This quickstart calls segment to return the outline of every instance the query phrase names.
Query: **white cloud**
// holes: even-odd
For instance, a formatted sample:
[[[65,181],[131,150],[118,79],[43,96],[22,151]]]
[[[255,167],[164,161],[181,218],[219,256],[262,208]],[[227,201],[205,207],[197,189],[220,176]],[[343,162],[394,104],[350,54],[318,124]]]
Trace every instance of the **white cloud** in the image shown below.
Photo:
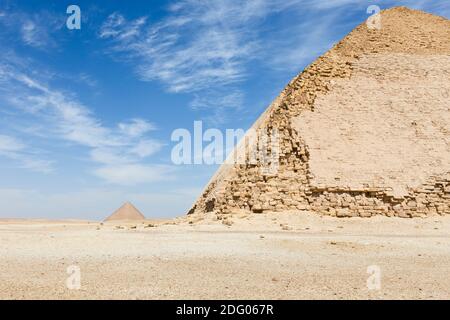
[[[190,104],[192,108],[197,109],[204,109],[213,107],[217,109],[226,108],[238,108],[242,105],[244,97],[243,92],[239,91],[232,92],[227,94],[222,92],[216,91],[207,91],[201,94],[195,94],[194,99]]]
[[[90,87],[97,87],[98,85],[97,81],[90,75],[86,73],[82,72],[83,73],[80,73],[76,79],[76,81],[84,84]]]
[[[41,159],[39,159],[35,153],[31,151],[31,148],[21,141],[14,137],[9,136],[5,135],[0,135],[0,156],[8,158],[16,162],[18,167],[29,169],[29,170],[42,173],[49,173],[53,170],[52,165],[52,161]]]
[[[21,142],[14,138],[9,136],[4,135],[0,135],[0,154],[2,153],[6,153],[22,151],[25,147]]]
[[[40,32],[37,28],[34,22],[30,21],[26,21],[22,26],[21,31],[22,38],[25,43],[29,45],[38,47],[43,45],[44,41],[40,38]]]
[[[340,19],[343,12],[347,8],[331,10],[325,13],[315,14],[315,18],[304,20],[293,26],[288,26],[293,36],[287,37],[283,36],[287,30],[280,30],[278,36],[278,40],[273,40],[273,44],[277,47],[277,54],[269,58],[267,62],[274,68],[282,72],[291,71],[298,72],[307,65],[315,60],[315,58],[324,53],[331,48],[332,44],[342,35],[342,29],[348,26]]]
[[[136,74],[144,81],[158,81],[164,84],[169,92],[186,93],[194,93],[195,97],[191,104],[194,109],[213,110],[214,114],[206,118],[218,123],[227,120],[225,115],[242,107],[243,93],[238,86],[246,79],[248,74],[247,63],[260,57],[264,44],[260,36],[260,25],[268,15],[278,12],[297,5],[299,1],[261,0],[230,1],[226,0],[209,1],[205,0],[180,0],[169,6],[168,15],[160,21],[152,22],[144,16],[131,21],[117,12],[110,15],[103,25],[99,33],[101,39],[110,39],[114,58],[121,58],[127,61],[132,61]]]
[[[43,11],[36,13],[31,13],[7,10],[0,12],[0,22],[1,26],[5,31],[15,35],[18,35],[20,40],[26,45],[32,47],[45,50],[56,46],[56,42],[54,39],[54,33],[61,29],[64,25],[64,16],[53,14],[47,11]]]
[[[48,174],[54,171],[53,167],[54,161],[33,158],[29,156],[20,156],[19,159],[21,161],[21,165],[18,167],[33,171],[41,173]]]
[[[160,165],[153,165],[127,164],[122,165],[113,165],[105,166],[94,171],[96,175],[110,183],[128,186],[157,181],[166,181],[174,171],[173,167]]]
[[[122,147],[105,147],[93,148],[90,153],[91,159],[96,162],[103,164],[109,165],[126,164],[131,164],[136,163],[158,152],[162,148],[163,144],[157,141],[143,138],[135,142],[126,148]]]
[[[157,174],[150,174],[149,166],[144,164],[147,158],[160,150],[162,146],[160,142],[147,137],[147,133],[155,128],[153,124],[144,119],[137,118],[121,122],[115,127],[107,127],[86,107],[68,94],[52,88],[46,84],[10,66],[6,68],[0,66],[3,76],[7,78],[8,85],[2,86],[3,97],[13,104],[26,115],[34,117],[42,124],[39,129],[45,129],[47,138],[54,140],[63,140],[90,149],[90,160],[100,166],[94,174],[111,183],[121,183],[129,175],[129,183],[141,183],[153,181]],[[3,150],[21,147],[17,142],[4,138],[0,140]],[[31,169],[46,164],[41,161],[29,159],[23,162],[22,166]],[[125,172],[125,168],[130,168],[129,173]],[[14,156],[19,155],[16,150]],[[138,172],[142,173],[138,179]]]
[[[203,118],[211,125],[219,125],[227,121],[232,114],[231,111],[241,110],[244,100],[244,94],[240,89],[235,89],[228,92],[225,90],[206,90],[200,93],[195,93],[193,99],[190,103],[190,107],[195,110],[202,111],[209,110],[213,111],[212,115]]]
[[[166,84],[169,91],[174,92],[196,92],[213,86],[225,86],[237,83],[245,79],[247,72],[244,64],[253,58],[260,47],[255,30],[259,20],[274,11],[283,10],[294,2],[268,1],[263,0],[235,1],[219,0],[215,1],[197,0],[183,0],[175,3],[170,8],[168,17],[163,20],[153,24],[147,23],[147,18],[143,17],[130,21],[118,13],[113,13],[103,25],[99,34],[101,38],[110,39],[114,42],[114,50],[125,53],[139,61],[136,71],[143,80],[158,80]]]
[[[161,149],[163,145],[160,143],[156,141],[152,140],[141,140],[133,147],[129,150],[130,153],[138,156],[142,158],[148,157],[149,156],[157,152]]]
[[[214,1],[202,0],[180,0],[170,5],[167,17],[160,21],[152,24],[144,17],[129,21],[119,13],[113,13],[102,26],[99,36],[104,39],[112,39],[114,51],[124,53],[137,64],[136,71],[143,80],[158,80],[165,84],[170,92],[197,92],[214,87],[235,85],[245,79],[248,73],[247,63],[256,59],[264,59],[266,49],[271,47],[271,40],[265,32],[269,29],[264,24],[267,17],[290,10],[294,16],[306,10],[315,10],[328,9],[356,2],[351,0],[343,0],[327,1],[326,5],[317,1],[303,0],[218,0]],[[296,31],[289,33],[295,38]]]
[[[147,17],[142,17],[133,21],[128,23],[123,16],[117,13],[112,13],[108,18],[101,28],[99,36],[102,38],[114,37],[120,40],[126,40],[139,35],[142,27],[146,22]]]
[[[121,123],[120,122],[118,126],[121,132],[126,135],[132,137],[137,137],[141,136],[149,131],[154,130],[156,129],[154,125],[153,124],[142,119],[131,119],[130,121]]]

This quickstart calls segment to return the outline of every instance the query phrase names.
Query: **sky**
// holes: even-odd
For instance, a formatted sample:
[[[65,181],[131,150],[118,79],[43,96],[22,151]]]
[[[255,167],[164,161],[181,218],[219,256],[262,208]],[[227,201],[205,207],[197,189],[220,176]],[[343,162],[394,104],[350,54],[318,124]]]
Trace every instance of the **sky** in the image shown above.
[[[177,142],[171,138],[177,128],[193,132],[195,122],[201,121],[204,130],[248,129],[291,79],[368,17],[367,8],[376,4],[382,9],[402,4],[450,18],[450,2],[446,0],[365,1],[361,0],[224,0],[124,1],[0,0],[0,218],[103,219],[126,201],[132,201],[148,218],[182,216],[188,211],[217,168],[218,164],[175,164],[171,153]],[[66,10],[71,4],[80,7],[81,29],[69,29],[66,22],[72,13]]]

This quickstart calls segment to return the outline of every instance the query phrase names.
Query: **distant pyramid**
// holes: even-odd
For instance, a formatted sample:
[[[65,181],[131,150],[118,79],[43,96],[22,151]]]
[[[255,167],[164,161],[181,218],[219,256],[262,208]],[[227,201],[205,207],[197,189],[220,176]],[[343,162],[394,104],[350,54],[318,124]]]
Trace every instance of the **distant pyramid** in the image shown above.
[[[384,215],[389,216],[412,217],[433,214],[450,214],[450,20],[402,6],[381,12],[381,28],[373,28],[364,22],[291,81],[278,97],[253,125],[252,129],[268,136],[277,131],[278,135],[277,173],[260,170],[267,164],[256,163],[222,164],[188,214],[211,212],[218,214],[230,214],[243,211],[257,213],[276,211],[303,210],[341,217]],[[248,157],[247,148],[240,145],[235,150]]]
[[[103,221],[116,221],[120,220],[124,221],[131,220],[145,220],[145,216],[136,208],[129,202],[127,202],[110,216]]]

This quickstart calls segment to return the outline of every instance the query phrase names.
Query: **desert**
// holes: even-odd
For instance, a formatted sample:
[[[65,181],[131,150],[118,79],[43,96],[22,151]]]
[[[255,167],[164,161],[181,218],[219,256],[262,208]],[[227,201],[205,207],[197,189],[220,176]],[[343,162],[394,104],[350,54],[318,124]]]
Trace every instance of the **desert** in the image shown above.
[[[447,299],[450,295],[450,280],[447,273],[450,268],[450,218],[440,216],[411,219],[381,217],[365,218],[338,218],[303,212],[287,212],[256,215],[235,216],[224,221],[212,216],[198,216],[165,221],[150,221],[119,223],[109,223],[66,221],[0,221],[0,256],[0,299]],[[67,282],[71,275],[66,272],[70,266],[79,266],[81,279],[79,289],[69,289]],[[369,287],[371,266],[378,266],[380,273],[380,287]]]

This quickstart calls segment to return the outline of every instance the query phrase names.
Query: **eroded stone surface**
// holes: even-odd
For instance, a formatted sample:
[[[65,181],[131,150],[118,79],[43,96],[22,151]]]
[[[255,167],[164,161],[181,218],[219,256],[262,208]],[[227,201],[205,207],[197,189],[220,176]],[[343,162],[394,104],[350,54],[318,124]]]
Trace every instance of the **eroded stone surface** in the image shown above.
[[[344,188],[359,190],[369,187],[374,188],[392,188],[395,195],[406,196],[409,188],[416,188],[425,183],[429,177],[450,171],[450,56],[423,56],[399,54],[377,54],[363,57],[354,65],[353,74],[350,79],[338,79],[333,82],[331,91],[315,100],[314,111],[306,111],[292,120],[294,128],[305,141],[309,151],[309,168],[312,175],[311,185]]]

